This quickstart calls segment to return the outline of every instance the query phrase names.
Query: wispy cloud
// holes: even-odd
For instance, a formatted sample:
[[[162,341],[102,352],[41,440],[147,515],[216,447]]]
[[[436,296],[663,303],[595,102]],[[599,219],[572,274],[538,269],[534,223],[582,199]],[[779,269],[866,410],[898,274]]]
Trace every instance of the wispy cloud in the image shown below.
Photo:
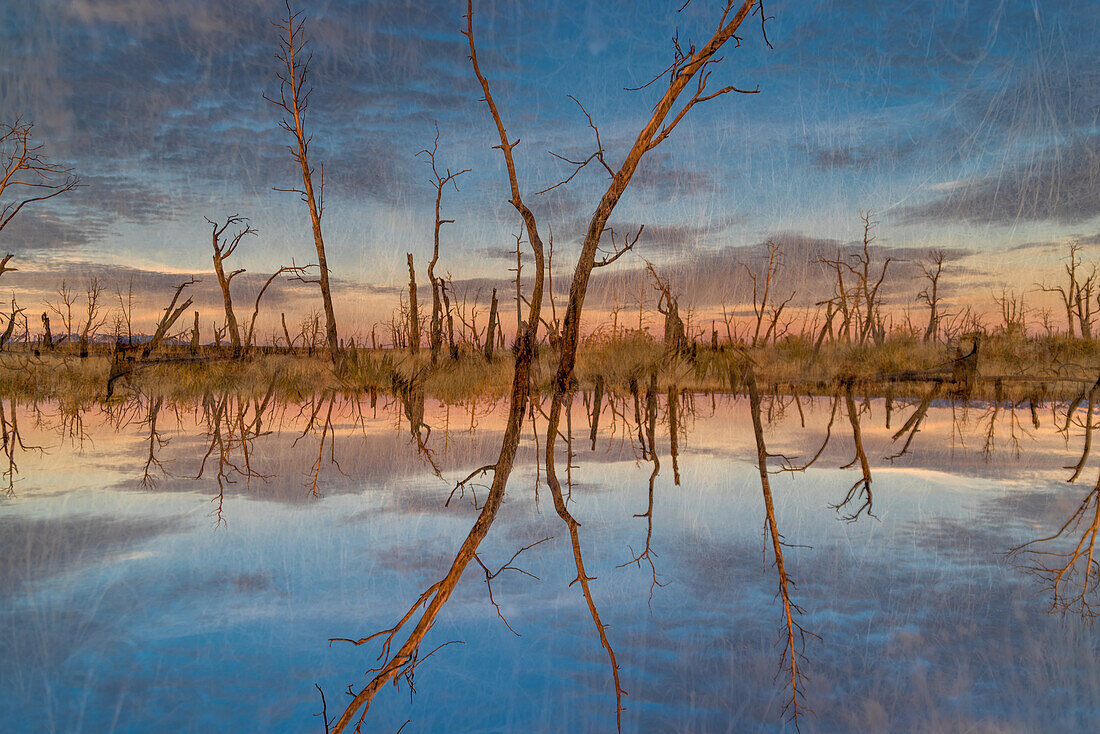
[[[903,208],[896,213],[903,222],[959,222],[1009,224],[1021,221],[1052,221],[1067,224],[1078,224],[1100,215],[1100,136],[1091,135],[1072,140],[1064,145],[1049,148],[1029,158],[1007,166],[1004,170],[971,179],[952,182],[946,193],[926,203]]]

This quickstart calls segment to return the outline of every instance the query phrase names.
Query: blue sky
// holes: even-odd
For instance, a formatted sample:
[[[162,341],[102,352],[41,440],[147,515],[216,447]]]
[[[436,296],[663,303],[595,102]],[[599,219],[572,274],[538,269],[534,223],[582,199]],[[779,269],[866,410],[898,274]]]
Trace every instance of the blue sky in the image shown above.
[[[937,4],[855,2],[767,3],[769,50],[755,18],[741,29],[742,46],[729,49],[715,79],[761,93],[724,97],[697,108],[669,140],[648,157],[611,222],[648,225],[639,253],[658,261],[734,252],[782,232],[810,240],[849,241],[859,235],[859,209],[876,210],[881,244],[996,252],[1031,243],[1100,240],[1100,78],[1097,9],[1086,1],[1040,3],[964,2]],[[155,273],[210,270],[206,216],[248,215],[261,234],[236,256],[251,273],[312,260],[307,214],[294,195],[271,190],[294,185],[294,171],[275,109],[259,96],[275,90],[278,1],[0,0],[0,119],[29,119],[53,156],[74,166],[86,184],[79,192],[22,215],[0,235],[0,249],[13,250],[24,264],[68,262],[122,264]],[[327,1],[302,4],[314,53],[312,106],[306,123],[315,136],[314,162],[325,164],[328,207],[324,221],[331,268],[345,282],[383,289],[403,281],[406,250],[426,260],[430,252],[432,191],[419,150],[429,145],[439,123],[441,165],[472,169],[446,197],[443,264],[457,279],[501,274],[518,219],[507,203],[506,181],[459,29],[466,3]],[[483,64],[517,147],[521,182],[538,217],[556,231],[556,263],[564,267],[605,182],[594,169],[545,197],[530,196],[568,173],[547,151],[586,156],[592,138],[570,94],[582,101],[600,127],[611,161],[620,160],[658,93],[656,89],[628,92],[669,64],[674,35],[684,44],[707,39],[718,14],[714,3],[640,2],[476,2],[475,28]]]

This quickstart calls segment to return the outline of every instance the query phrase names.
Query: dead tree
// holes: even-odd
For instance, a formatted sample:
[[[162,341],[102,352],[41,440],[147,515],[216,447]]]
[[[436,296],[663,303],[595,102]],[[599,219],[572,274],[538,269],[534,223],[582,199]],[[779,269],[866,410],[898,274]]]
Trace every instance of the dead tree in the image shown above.
[[[447,168],[445,175],[439,172],[436,162],[436,155],[438,151],[439,131],[437,123],[432,150],[422,150],[417,155],[426,155],[432,171],[431,183],[436,190],[435,203],[435,215],[433,235],[433,255],[428,267],[428,275],[432,293],[432,309],[429,330],[429,343],[433,362],[437,360],[442,347],[443,335],[443,307],[442,302],[444,283],[442,279],[435,276],[435,268],[439,259],[440,231],[444,224],[454,223],[454,219],[441,219],[441,207],[444,188],[449,184],[458,192],[456,178],[471,169],[466,169],[453,173]]]
[[[658,312],[665,317],[663,339],[666,351],[670,354],[681,354],[687,350],[687,340],[683,322],[679,315],[678,304],[678,299],[672,294],[670,285],[661,279],[653,265],[647,262],[647,268],[654,279],[656,288],[660,293],[656,306]]]
[[[86,312],[84,322],[81,328],[78,341],[79,352],[80,358],[87,358],[89,339],[93,337],[106,322],[107,315],[102,312],[101,298],[103,287],[98,277],[94,277],[88,282],[85,293],[85,300]]]
[[[922,261],[918,263],[924,278],[928,281],[926,286],[917,294],[917,300],[926,304],[929,308],[929,322],[923,337],[924,342],[935,342],[938,337],[940,317],[940,304],[939,283],[946,255],[944,251],[938,249],[930,252],[928,262]]]
[[[1064,309],[1067,321],[1067,335],[1072,337],[1079,333],[1082,339],[1091,339],[1091,330],[1097,304],[1094,299],[1094,292],[1096,288],[1097,269],[1094,265],[1088,275],[1084,275],[1083,265],[1080,255],[1080,245],[1076,241],[1069,245],[1069,261],[1064,267],[1067,278],[1065,285],[1049,286],[1037,283],[1037,289],[1044,292],[1057,294]]]
[[[192,304],[192,299],[188,298],[180,305],[176,305],[184,289],[193,284],[201,282],[193,277],[178,285],[171,300],[158,323],[154,335],[146,344],[142,351],[142,359],[147,359],[160,344],[166,334],[178,319]]]
[[[522,285],[522,233],[515,235],[516,245],[515,249],[516,261],[516,265],[514,269],[510,268],[508,272],[515,272],[516,307],[517,327],[517,334],[522,328],[522,310],[523,306]],[[553,298],[552,287],[550,289],[550,297]]]
[[[18,119],[13,123],[0,123],[0,230],[1,232],[24,206],[53,198],[79,187],[79,180],[72,169],[50,162],[44,152],[44,145],[35,143],[32,136],[33,124]],[[12,255],[8,254],[0,265],[0,273],[15,268],[4,268]]]
[[[508,412],[500,452],[495,463],[476,470],[467,479],[492,471],[493,480],[477,519],[458,551],[446,575],[427,589],[394,627],[354,642],[360,645],[378,637],[383,638],[383,660],[373,679],[355,695],[332,728],[332,734],[339,734],[349,727],[358,713],[359,726],[369,710],[370,702],[383,686],[403,675],[407,677],[415,667],[421,642],[434,623],[442,607],[451,596],[467,565],[475,558],[478,548],[492,525],[503,501],[505,488],[514,463],[528,402],[542,298],[544,257],[542,243],[535,218],[522,199],[512,153],[515,144],[510,142],[478,64],[473,39],[472,0],[468,4],[466,35],[470,42],[471,62],[482,86],[499,134],[501,151],[505,158],[512,194],[511,202],[525,222],[536,265],[536,271],[526,329],[517,339],[514,375]],[[389,655],[391,642],[422,606],[423,612],[395,654]]]
[[[428,588],[394,627],[355,642],[359,643],[383,637],[383,661],[374,678],[352,699],[331,730],[338,734],[365,717],[372,699],[384,685],[402,675],[409,676],[417,663],[420,645],[495,520],[515,458],[530,391],[530,380],[543,294],[544,250],[536,217],[523,200],[513,153],[518,141],[511,141],[478,60],[474,39],[472,0],[468,0],[466,30],[471,62],[493,120],[508,173],[511,203],[523,219],[534,257],[534,279],[525,331],[517,338],[515,366],[509,410],[497,463],[475,471],[470,478],[492,470],[494,478],[478,517],[443,578]],[[738,7],[728,2],[712,37],[698,52],[691,46],[686,53],[677,45],[674,61],[666,71],[670,83],[617,172],[606,163],[597,130],[597,152],[580,163],[574,175],[589,162],[598,161],[613,178],[595,211],[582,245],[563,328],[563,345],[546,432],[547,477],[557,512],[569,529],[579,583],[601,642],[608,656],[615,684],[617,722],[621,730],[622,693],[617,663],[593,599],[579,546],[579,524],[567,511],[560,484],[553,470],[554,445],[559,429],[561,409],[572,384],[582,305],[607,221],[645,154],[663,142],[694,105],[734,90],[733,86],[711,92],[706,88],[709,67],[718,60],[717,51],[730,39],[757,2],[748,0]],[[388,655],[391,642],[422,606],[424,610],[394,655]],[[694,89],[677,112],[672,111],[681,93],[694,83]],[[600,263],[607,264],[616,255],[607,253]]]
[[[25,309],[17,307],[16,300],[13,295],[11,303],[11,313],[9,317],[8,322],[4,331],[0,336],[0,351],[2,351],[11,338],[19,315],[23,313]]]
[[[596,161],[610,175],[610,182],[591,218],[585,235],[571,285],[561,332],[559,361],[554,380],[554,389],[547,420],[545,449],[546,475],[556,510],[567,526],[573,541],[579,581],[601,641],[611,664],[615,687],[617,728],[621,730],[622,693],[617,664],[604,627],[599,619],[580,557],[578,534],[579,525],[566,508],[554,466],[561,413],[573,382],[581,316],[590,277],[596,268],[608,265],[621,255],[621,251],[601,254],[600,243],[607,230],[607,222],[628,186],[643,157],[666,139],[695,105],[734,91],[751,91],[729,86],[713,91],[707,87],[711,66],[721,60],[718,51],[730,39],[755,5],[755,0],[747,0],[739,5],[727,0],[715,30],[709,41],[697,50],[693,45],[685,51],[678,43],[674,44],[674,60],[653,82],[667,76],[668,84],[617,170],[607,163],[599,130],[582,107],[595,139],[595,150],[587,159],[575,161],[575,169],[570,179],[591,162]],[[504,144],[504,127],[495,109],[491,107]],[[479,79],[488,99],[488,82],[479,74]],[[687,101],[676,106],[686,89]],[[532,221],[527,221],[528,233],[532,238]],[[519,196],[513,175],[513,196]],[[536,267],[541,273],[541,262]]]
[[[299,194],[309,211],[318,262],[319,276],[316,282],[320,288],[326,321],[326,335],[331,361],[336,369],[340,370],[339,345],[335,315],[331,295],[329,272],[321,226],[321,221],[324,211],[324,169],[322,164],[319,185],[315,188],[313,182],[314,169],[310,164],[308,154],[312,136],[305,133],[303,119],[312,89],[307,82],[312,53],[306,52],[307,41],[304,37],[304,22],[302,11],[294,12],[286,0],[286,20],[271,21],[281,32],[277,59],[282,67],[276,75],[280,82],[279,100],[263,95],[264,99],[282,109],[285,114],[279,125],[294,136],[294,144],[288,147],[301,172],[302,188],[275,189]]]
[[[197,355],[199,350],[200,344],[199,311],[194,311],[194,319],[191,333],[190,350],[193,355]]]
[[[126,327],[126,346],[130,348],[133,344],[132,318],[134,297],[133,288],[133,277],[131,276],[128,283],[128,291],[124,297],[120,287],[116,287],[116,295],[119,301],[120,315],[120,323],[124,323]]]
[[[52,350],[54,346],[51,330],[49,315],[44,311],[41,315],[41,319],[43,323],[43,344],[47,349]]]
[[[499,327],[498,302],[496,289],[494,288],[492,293],[490,309],[486,335],[484,342],[483,349],[484,357],[487,362],[492,362],[493,356],[494,344],[496,340]]]
[[[842,338],[850,343],[852,336],[853,305],[844,276],[846,264],[838,251],[834,259],[820,258],[818,263],[831,269],[834,280],[834,287],[833,296],[825,301],[819,302],[818,306],[825,305],[827,309],[826,318],[819,340],[819,346],[826,333],[838,341]],[[834,317],[840,315],[841,320],[835,332],[832,326]]]
[[[259,291],[256,298],[244,345],[246,351],[252,348],[254,339],[256,321],[258,317],[261,299],[267,290],[279,275],[289,272],[297,271],[297,268],[293,266],[284,266],[271,275]],[[197,323],[197,313],[196,315],[196,325]]]
[[[242,342],[239,328],[233,307],[231,293],[231,280],[246,270],[238,269],[225,274],[224,263],[235,251],[244,237],[257,234],[256,230],[249,226],[248,219],[235,214],[226,218],[225,224],[220,224],[206,217],[206,221],[211,225],[211,232],[214,268],[223,297],[226,320],[226,328],[229,335],[233,358],[239,357],[242,352]],[[223,239],[229,229],[239,225],[240,229],[234,234]]]
[[[781,245],[770,239],[765,244],[768,252],[762,293],[761,294],[757,275],[748,265],[742,264],[753,285],[753,310],[755,318],[755,327],[751,344],[754,347],[767,344],[769,339],[778,339],[778,324],[784,309],[794,297],[794,293],[778,305],[772,303],[769,311],[769,299],[772,293],[778,273],[783,261]],[[764,326],[765,318],[769,319],[761,339],[761,331]]]
[[[1095,317],[1095,312],[1098,305],[1094,293],[1097,283],[1097,267],[1093,265],[1087,277],[1079,278],[1073,292],[1074,308],[1082,338],[1087,341],[1092,340],[1092,324]]]
[[[885,336],[885,328],[880,312],[880,303],[879,290],[885,278],[891,258],[886,258],[883,262],[881,271],[872,286],[872,274],[871,270],[872,258],[870,246],[877,237],[871,233],[877,222],[872,221],[870,211],[860,213],[863,224],[862,250],[852,257],[856,262],[856,267],[848,266],[857,279],[856,292],[862,299],[863,322],[859,330],[859,339],[861,344],[871,339],[876,343],[881,343]]]
[[[440,278],[440,294],[443,300],[447,331],[447,341],[450,357],[453,361],[458,358],[458,347],[454,335],[454,325],[452,308],[449,297],[447,293],[449,287]]]
[[[868,212],[859,212],[863,223],[862,248],[844,258],[839,251],[834,259],[822,258],[817,261],[832,270],[835,280],[833,297],[817,305],[832,305],[843,319],[836,334],[851,342],[853,335],[859,344],[865,344],[870,340],[880,344],[885,338],[885,320],[881,313],[881,298],[879,293],[892,259],[886,257],[876,278],[872,270],[873,260],[872,244],[876,238],[871,232],[877,223],[871,219],[872,213]],[[831,317],[826,323],[831,330]],[[848,276],[856,282],[850,283]]]
[[[414,355],[418,354],[420,341],[420,330],[419,311],[417,303],[417,289],[415,277],[414,262],[412,253],[407,253],[407,260],[409,272],[409,306],[407,318],[407,330],[410,352]]]
[[[63,278],[61,283],[56,292],[57,298],[56,302],[47,302],[47,308],[56,314],[62,325],[64,333],[55,343],[66,341],[71,342],[74,331],[73,308],[77,301],[77,294]]]

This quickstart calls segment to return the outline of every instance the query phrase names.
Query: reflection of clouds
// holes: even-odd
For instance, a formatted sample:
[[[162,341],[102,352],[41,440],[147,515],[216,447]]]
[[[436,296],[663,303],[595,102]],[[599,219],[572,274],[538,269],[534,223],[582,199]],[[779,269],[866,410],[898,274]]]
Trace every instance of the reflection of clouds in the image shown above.
[[[75,703],[59,695],[33,707],[42,681],[84,691],[85,727],[108,731],[116,709],[119,728],[148,729],[170,708],[180,729],[301,730],[318,710],[314,680],[335,693],[373,663],[377,647],[326,646],[328,636],[364,636],[392,624],[448,566],[474,514],[467,501],[442,507],[452,485],[436,480],[417,455],[395,405],[353,427],[353,406],[336,404],[337,456],[349,478],[333,472],[324,499],[306,501],[300,478],[317,435],[294,447],[296,405],[269,421],[278,431],[257,441],[255,459],[271,481],[230,485],[229,528],[215,532],[195,519],[150,518],[143,503],[190,507],[200,520],[209,509],[206,484],[178,477],[153,492],[128,492],[110,520],[66,517],[54,522],[22,517],[23,534],[0,533],[0,550],[18,568],[42,558],[56,581],[27,588],[29,609],[0,611],[21,666],[0,661],[0,717],[35,731],[46,716],[75,721]],[[1100,677],[1096,641],[1078,621],[1050,617],[1031,586],[998,556],[1012,543],[1073,507],[1079,488],[1058,489],[1067,450],[1062,438],[1044,428],[1024,448],[1024,461],[983,462],[978,444],[951,452],[950,407],[935,405],[912,453],[888,466],[889,441],[880,400],[863,423],[882,520],[840,524],[826,505],[852,481],[837,466],[851,459],[851,438],[834,426],[836,446],[807,474],[779,476],[773,482],[780,527],[789,541],[815,547],[790,549],[787,558],[807,628],[824,639],[809,645],[809,702],[818,716],[801,723],[806,732],[1091,730]],[[629,693],[623,731],[781,731],[773,570],[762,565],[762,510],[744,401],[721,400],[713,414],[702,402],[681,448],[682,484],[674,488],[669,470],[657,477],[653,525],[657,572],[670,585],[655,590],[650,612],[648,569],[617,568],[644,539],[645,486],[650,467],[621,442],[577,443],[580,484],[569,508],[583,525],[585,563]],[[535,509],[533,451],[528,447],[514,473],[500,516],[478,554],[491,569],[542,536],[556,538],[522,555],[516,564],[541,580],[506,572],[494,581],[494,595],[521,639],[508,632],[489,603],[480,569],[465,576],[425,647],[460,638],[417,671],[418,696],[384,695],[372,705],[372,720],[382,729],[411,717],[423,730],[592,731],[613,723],[614,699],[604,657],[577,586],[567,535],[544,491]],[[455,432],[445,443],[441,406],[429,405],[426,413],[446,476],[463,476],[496,454],[499,416],[480,416],[477,436]],[[804,406],[806,430],[792,409],[765,429],[776,451],[815,451],[830,412],[826,401]],[[87,451],[88,482],[116,471],[141,445],[105,435]],[[184,412],[170,465],[183,475],[202,446],[193,415]],[[49,481],[49,464],[27,466],[27,508],[38,499],[33,484]],[[121,564],[153,536],[166,542],[153,554]],[[88,460],[105,447],[116,457],[112,467]],[[87,427],[94,438],[110,430],[91,416]],[[582,412],[574,411],[574,428],[587,435]]]
[[[179,531],[185,522],[182,517],[133,517],[87,516],[38,518],[11,514],[0,525],[0,556],[4,561],[0,566],[0,591],[6,595],[13,594],[29,583],[42,581],[54,575],[71,573],[80,569],[114,561],[141,558],[133,547],[159,536]]]

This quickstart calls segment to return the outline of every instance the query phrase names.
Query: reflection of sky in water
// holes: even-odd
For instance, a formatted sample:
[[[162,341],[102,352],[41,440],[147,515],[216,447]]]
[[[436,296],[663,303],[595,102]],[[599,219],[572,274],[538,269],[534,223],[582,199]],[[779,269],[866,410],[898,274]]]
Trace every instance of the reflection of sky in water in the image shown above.
[[[327,693],[330,716],[342,708],[348,683],[358,689],[379,648],[327,644],[328,637],[360,637],[391,625],[445,569],[474,517],[468,498],[443,508],[449,489],[425,470],[389,417],[340,434],[336,452],[348,477],[329,472],[342,488],[317,501],[289,501],[302,485],[290,428],[257,441],[257,460],[289,477],[233,488],[224,505],[227,528],[211,529],[210,483],[170,478],[156,492],[134,491],[142,448],[140,428],[112,437],[97,425],[82,457],[57,447],[47,457],[27,457],[17,497],[0,507],[0,717],[11,731],[320,731],[318,682]],[[850,460],[850,434],[807,473],[773,478],[780,527],[789,541],[813,546],[786,551],[806,627],[823,638],[809,644],[808,702],[819,716],[802,721],[803,731],[1089,731],[1100,723],[1100,668],[1094,635],[1079,619],[1049,616],[1034,584],[1014,571],[1000,554],[1041,527],[1057,524],[1084,490],[1064,487],[1061,467],[1074,449],[1056,436],[1028,438],[1018,461],[1005,449],[986,465],[975,448],[949,452],[950,412],[937,407],[910,456],[889,465],[879,404],[864,428],[874,469],[875,519],[843,524],[826,505],[840,499],[856,477],[835,467]],[[666,444],[656,490],[653,545],[659,581],[649,608],[649,567],[615,568],[644,547],[647,464],[637,464],[628,447],[594,457],[580,440],[574,507],[597,603],[617,653],[626,690],[625,731],[782,731],[775,637],[780,619],[774,572],[765,560],[762,503],[744,405],[702,405],[681,445],[681,487],[674,486]],[[505,572],[493,582],[496,598],[519,638],[509,633],[488,601],[480,568],[473,564],[429,635],[423,653],[454,639],[417,670],[412,703],[406,687],[381,691],[368,717],[370,731],[442,731],[605,731],[614,729],[614,700],[608,665],[577,586],[566,532],[542,489],[540,514],[533,503],[534,469],[518,467],[500,516],[480,554],[494,570],[521,547],[551,534],[555,539],[523,554],[516,564],[542,580]],[[768,435],[776,450],[813,454],[829,410],[817,405],[803,431],[791,415]],[[465,434],[440,456],[449,477],[484,459]],[[197,445],[192,425],[175,436],[165,455],[182,468]]]

